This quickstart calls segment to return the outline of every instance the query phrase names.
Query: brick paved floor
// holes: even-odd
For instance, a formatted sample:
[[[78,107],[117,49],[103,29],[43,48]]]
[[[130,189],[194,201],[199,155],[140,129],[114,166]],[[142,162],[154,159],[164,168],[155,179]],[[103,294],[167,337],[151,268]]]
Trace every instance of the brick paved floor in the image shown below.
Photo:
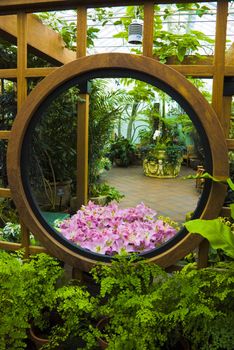
[[[142,166],[133,166],[126,168],[114,167],[109,171],[102,175],[102,179],[106,181],[111,185],[115,187],[126,196],[122,199],[119,206],[123,208],[134,206],[143,201],[148,206],[156,210],[159,215],[169,216],[172,219],[181,223],[185,221],[186,213],[192,211],[196,208],[199,196],[195,188],[195,180],[187,180],[181,179],[185,176],[194,173],[192,169],[182,166],[180,174],[176,179],[158,179],[144,176]]]

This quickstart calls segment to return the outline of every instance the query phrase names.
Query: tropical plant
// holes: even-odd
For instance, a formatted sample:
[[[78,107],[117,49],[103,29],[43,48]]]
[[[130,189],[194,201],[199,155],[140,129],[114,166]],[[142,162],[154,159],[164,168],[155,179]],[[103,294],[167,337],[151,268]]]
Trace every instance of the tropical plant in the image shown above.
[[[135,146],[132,142],[127,139],[123,137],[119,137],[110,144],[109,155],[110,160],[120,166],[124,166],[125,167],[129,166],[132,162],[136,151],[136,147]]]
[[[154,54],[158,57],[161,62],[165,62],[168,57],[176,56],[181,63],[184,59],[185,55],[194,55],[199,57],[201,56],[200,51],[202,50],[206,56],[207,52],[207,44],[213,44],[214,40],[200,31],[189,28],[189,25],[183,26],[182,24],[171,26],[166,31],[164,28],[164,21],[174,14],[191,12],[190,13],[201,17],[209,8],[196,3],[191,4],[175,4],[175,6],[168,6],[163,9],[156,4],[155,9],[158,12],[163,12],[163,15],[158,16],[154,16]],[[136,16],[136,11],[138,19],[143,19],[143,7],[138,5],[137,9],[133,6],[128,6],[126,9],[126,15],[114,23],[117,25],[123,24],[124,30],[114,35],[114,37],[128,40],[128,28],[131,22]],[[141,53],[141,49],[137,49],[133,48],[132,50]]]
[[[221,217],[214,219],[210,220],[198,219],[189,221],[184,224],[187,230],[191,233],[196,233],[201,235],[209,241],[213,249],[221,249],[228,257],[234,258],[234,226],[233,222],[234,218],[234,205],[232,202],[230,205],[231,212],[231,216],[230,220]],[[214,177],[208,173],[203,174],[198,176],[189,176],[188,178],[198,178],[208,179],[212,180],[216,182],[222,182],[227,183],[232,191],[234,190],[234,184],[230,178],[220,180],[220,179]]]
[[[113,136],[114,128],[115,124],[125,107],[124,101],[125,99],[125,93],[121,90],[114,91],[110,87],[108,80],[94,79],[91,84],[90,97],[89,122],[89,187],[97,183],[101,172],[100,164],[105,167],[102,161],[108,152],[108,146]]]

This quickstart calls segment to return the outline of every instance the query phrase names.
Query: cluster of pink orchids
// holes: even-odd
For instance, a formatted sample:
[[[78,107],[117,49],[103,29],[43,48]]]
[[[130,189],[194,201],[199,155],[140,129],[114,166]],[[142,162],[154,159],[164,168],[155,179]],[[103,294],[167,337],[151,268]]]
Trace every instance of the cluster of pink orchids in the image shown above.
[[[83,206],[77,213],[70,218],[63,221],[59,226],[59,231],[65,238],[81,247],[96,253],[111,255],[122,252],[143,252],[151,250],[167,241],[176,234],[177,230],[168,223],[161,219],[156,218],[156,212],[148,207],[141,203],[135,207],[123,209],[120,209],[116,203],[112,203],[106,206],[102,206],[89,202],[87,206]]]

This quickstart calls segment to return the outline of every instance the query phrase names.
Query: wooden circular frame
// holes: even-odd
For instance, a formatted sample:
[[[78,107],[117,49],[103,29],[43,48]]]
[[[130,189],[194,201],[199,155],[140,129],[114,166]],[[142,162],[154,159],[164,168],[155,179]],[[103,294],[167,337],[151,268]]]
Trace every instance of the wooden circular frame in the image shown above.
[[[128,54],[116,53],[111,53],[82,57],[57,69],[40,82],[30,94],[19,112],[14,122],[8,147],[7,159],[9,183],[13,198],[18,210],[20,216],[31,232],[35,234],[44,246],[54,255],[60,259],[76,267],[87,270],[96,263],[96,259],[90,259],[73,251],[53,238],[38,220],[29,203],[23,185],[21,170],[21,152],[25,134],[31,119],[45,99],[57,88],[72,79],[88,72],[96,71],[102,69],[124,69],[139,72],[145,74],[161,81],[175,90],[192,108],[199,120],[206,134],[211,152],[212,158],[213,176],[220,178],[227,178],[229,169],[228,164],[228,152],[222,128],[214,111],[209,104],[197,89],[182,75],[173,69],[154,60],[147,57]],[[150,262],[155,262],[164,267],[170,266],[190,252],[198,246],[202,239],[199,235],[195,235],[187,234],[186,236],[166,251],[149,259]],[[226,187],[218,183],[212,183],[208,199],[201,217],[209,219],[218,216],[225,197]]]

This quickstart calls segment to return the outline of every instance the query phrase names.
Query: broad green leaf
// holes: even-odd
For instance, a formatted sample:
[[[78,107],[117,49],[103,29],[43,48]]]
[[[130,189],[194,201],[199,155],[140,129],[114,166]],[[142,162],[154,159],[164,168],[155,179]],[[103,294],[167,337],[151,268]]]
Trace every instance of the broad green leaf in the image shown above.
[[[234,258],[234,234],[231,230],[231,226],[228,226],[219,219],[209,220],[204,220],[199,219],[195,220],[191,220],[184,224],[187,229],[190,233],[198,233],[208,240],[214,249],[222,249],[226,255]]]

